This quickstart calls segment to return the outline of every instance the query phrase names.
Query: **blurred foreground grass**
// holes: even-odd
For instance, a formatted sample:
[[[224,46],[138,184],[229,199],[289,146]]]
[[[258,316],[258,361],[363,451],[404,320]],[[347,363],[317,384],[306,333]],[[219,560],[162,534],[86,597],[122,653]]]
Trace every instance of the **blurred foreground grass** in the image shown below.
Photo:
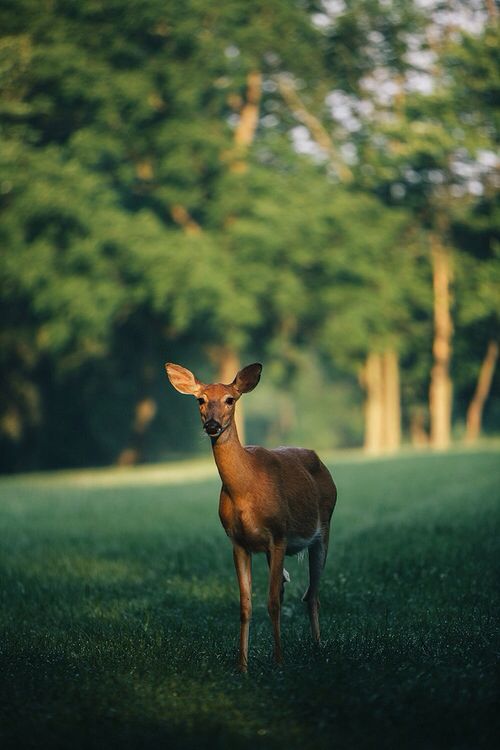
[[[237,590],[230,546],[218,521],[218,481],[201,473],[196,482],[131,484],[82,481],[81,473],[50,478],[28,477],[0,481],[1,587],[2,592],[0,705],[3,747],[292,748],[492,748],[498,727],[495,709],[495,656],[499,651],[497,572],[499,555],[500,463],[497,449],[474,452],[412,456],[376,461],[344,461],[331,467],[339,486],[339,503],[333,518],[333,540],[322,586],[322,649],[316,653],[311,647],[308,624],[300,597],[307,582],[307,561],[287,560],[292,580],[286,591],[283,621],[286,667],[280,671],[271,665],[271,637],[266,608],[266,564],[261,555],[254,558],[254,617],[251,633],[251,666],[247,679],[234,672],[239,622]]]

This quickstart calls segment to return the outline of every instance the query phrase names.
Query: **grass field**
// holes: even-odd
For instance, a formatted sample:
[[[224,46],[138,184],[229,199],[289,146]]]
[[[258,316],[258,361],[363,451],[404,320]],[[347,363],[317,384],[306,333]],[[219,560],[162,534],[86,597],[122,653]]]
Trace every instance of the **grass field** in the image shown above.
[[[284,669],[271,665],[271,633],[266,610],[266,568],[263,556],[254,557],[254,618],[251,630],[250,673],[245,677],[235,672],[239,619],[237,589],[230,546],[217,518],[218,480],[207,478],[176,483],[158,481],[137,483],[81,481],[81,475],[3,479],[0,483],[1,641],[0,705],[3,747],[62,748],[323,748],[457,748],[470,750],[493,747],[498,728],[494,673],[498,654],[498,582],[500,498],[500,453],[486,448],[480,451],[369,461],[344,460],[331,467],[339,487],[339,502],[332,521],[333,540],[322,584],[322,648],[314,652],[301,596],[306,584],[307,564],[294,558],[287,562],[292,581],[287,588],[283,613]]]

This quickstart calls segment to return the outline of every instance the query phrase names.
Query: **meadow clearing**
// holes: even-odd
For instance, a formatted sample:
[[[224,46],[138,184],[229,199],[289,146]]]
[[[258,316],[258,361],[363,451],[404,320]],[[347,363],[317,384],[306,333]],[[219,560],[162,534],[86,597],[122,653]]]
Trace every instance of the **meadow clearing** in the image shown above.
[[[332,521],[332,542],[321,590],[322,647],[314,651],[302,596],[307,580],[307,560],[287,559],[291,582],[286,588],[282,625],[286,666],[277,669],[271,662],[272,641],[266,606],[267,569],[263,555],[254,557],[254,615],[251,632],[249,675],[236,673],[239,620],[238,595],[230,545],[217,517],[219,483],[212,470],[194,465],[170,474],[168,468],[119,472],[73,473],[5,478],[0,481],[1,645],[0,709],[3,747],[208,748],[492,748],[498,728],[495,673],[499,648],[497,579],[500,541],[500,452],[487,444],[478,450],[401,456],[376,461],[342,457],[328,463],[339,486],[339,502]]]

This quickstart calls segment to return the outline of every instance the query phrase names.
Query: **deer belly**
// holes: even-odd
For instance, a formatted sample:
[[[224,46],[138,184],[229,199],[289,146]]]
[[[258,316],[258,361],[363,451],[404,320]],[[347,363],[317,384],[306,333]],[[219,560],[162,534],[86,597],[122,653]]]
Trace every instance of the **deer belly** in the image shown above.
[[[320,538],[320,528],[318,527],[312,536],[306,537],[296,535],[287,537],[286,555],[294,555],[309,547]]]

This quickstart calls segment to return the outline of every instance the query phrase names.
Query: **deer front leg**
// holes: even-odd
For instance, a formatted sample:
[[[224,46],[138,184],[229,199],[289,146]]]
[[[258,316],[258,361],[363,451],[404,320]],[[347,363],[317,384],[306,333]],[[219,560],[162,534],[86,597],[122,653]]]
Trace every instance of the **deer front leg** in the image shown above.
[[[282,656],[280,626],[281,592],[283,580],[283,567],[286,544],[282,541],[272,545],[269,551],[269,565],[270,571],[268,601],[268,611],[272,622],[274,641],[274,655],[276,662],[280,664],[283,660]]]
[[[251,569],[251,555],[242,547],[235,544],[233,547],[233,557],[239,585],[240,595],[240,639],[239,668],[241,672],[246,672],[248,667],[248,652],[249,628],[252,611],[251,588],[252,588]]]
[[[283,567],[283,574],[281,587],[280,592],[280,603],[283,604],[284,594],[284,590],[285,584],[290,582],[290,576],[287,570]],[[266,556],[269,569],[271,565],[271,554],[269,550],[266,552]]]

